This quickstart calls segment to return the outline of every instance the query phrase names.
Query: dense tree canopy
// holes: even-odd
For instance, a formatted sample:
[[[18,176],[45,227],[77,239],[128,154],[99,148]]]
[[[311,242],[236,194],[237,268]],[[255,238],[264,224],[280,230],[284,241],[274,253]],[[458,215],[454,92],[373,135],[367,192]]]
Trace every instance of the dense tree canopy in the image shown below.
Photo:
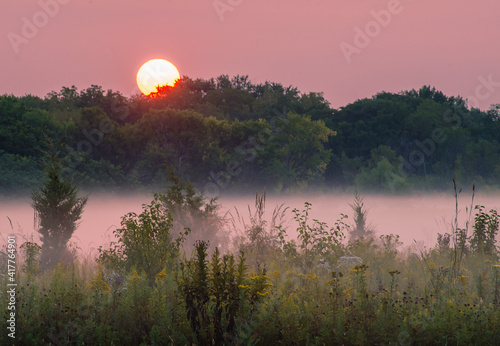
[[[117,92],[94,85],[82,91],[73,86],[49,93],[47,97],[0,95],[0,193],[22,192],[33,188],[43,176],[42,155],[47,138],[56,143],[64,161],[63,174],[71,176],[85,188],[127,189],[136,188],[152,188],[168,183],[168,167],[172,167],[177,175],[201,188],[208,187],[218,192],[265,186],[269,189],[286,190],[318,186],[327,186],[335,189],[355,185],[361,189],[391,191],[441,188],[454,174],[463,185],[475,182],[480,186],[500,186],[500,131],[499,106],[494,104],[488,112],[469,108],[466,101],[459,97],[449,97],[429,86],[398,93],[383,92],[334,110],[319,92],[301,93],[294,87],[271,82],[252,84],[247,76],[221,76],[207,80],[184,77],[173,87],[160,87],[153,97],[138,96],[126,97]]]

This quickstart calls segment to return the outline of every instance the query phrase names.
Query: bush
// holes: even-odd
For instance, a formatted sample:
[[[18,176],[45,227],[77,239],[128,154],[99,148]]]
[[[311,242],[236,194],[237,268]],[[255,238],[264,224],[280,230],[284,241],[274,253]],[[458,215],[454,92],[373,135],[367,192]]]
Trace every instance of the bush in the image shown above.
[[[121,227],[114,231],[117,240],[111,243],[110,249],[99,248],[100,254],[99,258],[105,267],[115,270],[122,274],[127,273],[133,268],[144,270],[151,284],[156,274],[166,267],[171,269],[179,257],[181,247],[185,238],[190,230],[186,229],[176,237],[172,234],[173,222],[171,214],[164,208],[161,202],[163,196],[155,194],[152,202],[148,205],[144,204],[142,213],[138,215],[134,213],[129,213],[122,218]]]

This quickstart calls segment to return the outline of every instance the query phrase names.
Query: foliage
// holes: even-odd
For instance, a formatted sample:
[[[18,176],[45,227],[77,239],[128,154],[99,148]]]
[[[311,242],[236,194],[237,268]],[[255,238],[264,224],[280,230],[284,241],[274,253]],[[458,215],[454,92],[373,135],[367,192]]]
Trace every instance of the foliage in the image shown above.
[[[271,82],[253,84],[246,75],[231,77],[224,75],[210,80],[183,78],[174,86],[160,89],[156,98],[141,96],[126,97],[118,93],[95,85],[80,91],[75,87],[64,87],[58,92],[51,92],[44,99],[30,95],[19,97],[8,95],[0,96],[0,191],[9,194],[29,191],[43,176],[41,149],[45,149],[46,136],[61,145],[58,149],[67,160],[63,171],[70,171],[84,188],[126,189],[147,187],[155,189],[168,181],[167,167],[173,166],[177,174],[201,189],[211,182],[219,189],[258,188],[263,181],[270,190],[299,190],[308,187],[321,187],[324,182],[337,188],[356,185],[361,191],[374,190],[395,193],[408,190],[443,190],[444,183],[455,174],[459,184],[473,184],[498,188],[500,167],[500,123],[496,106],[487,111],[469,108],[461,97],[449,97],[429,86],[398,93],[383,92],[336,109],[332,108],[321,93],[301,93],[294,87]]]
[[[89,260],[56,267],[41,273],[36,268],[38,247],[30,241],[20,247],[25,253],[25,266],[16,272],[16,344],[217,344],[311,344],[315,345],[332,344],[500,344],[500,264],[497,252],[476,251],[473,245],[461,259],[458,275],[452,276],[453,248],[437,244],[434,248],[416,253],[402,251],[397,235],[382,235],[379,241],[349,242],[342,251],[344,255],[329,270],[315,266],[304,267],[305,249],[318,255],[339,248],[340,232],[346,228],[332,228],[309,222],[310,206],[307,202],[303,211],[295,211],[299,245],[295,246],[298,261],[288,257],[288,252],[272,251],[260,254],[258,265],[248,266],[257,259],[256,254],[223,254],[217,247],[210,256],[207,241],[196,242],[195,253],[189,258],[179,259],[175,239],[169,238],[177,257],[179,265],[158,267],[147,275],[138,253],[129,252],[127,271],[107,273],[109,269]],[[144,206],[142,215],[125,215],[123,228],[145,237],[148,231],[141,233],[140,228],[160,230],[153,239],[165,238],[172,229],[172,221],[157,196],[152,203]],[[487,231],[488,222],[496,219],[494,212],[486,213],[478,206],[473,228],[479,232]],[[133,238],[155,251],[154,242],[148,243],[125,233],[131,246]],[[331,232],[332,242],[321,243],[315,236]],[[1,333],[0,344],[13,343],[6,333]],[[0,300],[0,309],[8,311],[8,299]],[[0,276],[0,285],[7,285],[8,276]]]
[[[178,279],[178,284],[186,303],[186,313],[192,329],[196,336],[197,342],[201,344],[220,344],[235,343],[237,337],[236,332],[237,322],[244,320],[242,315],[243,305],[253,304],[266,294],[265,279],[263,275],[250,277],[250,281],[246,276],[247,267],[243,251],[239,256],[238,263],[236,263],[233,255],[229,254],[221,257],[219,250],[215,250],[209,263],[207,259],[207,253],[208,243],[201,241],[196,243],[195,249],[196,253],[194,259],[181,263]]]
[[[469,239],[471,251],[480,253],[493,254],[497,252],[496,241],[496,236],[499,230],[499,217],[497,211],[493,209],[488,213],[484,212],[484,206],[476,205],[477,214],[475,216],[473,229],[473,233]]]
[[[368,211],[363,201],[364,197],[363,199],[356,189],[354,196],[354,202],[350,206],[354,213],[354,224],[351,229],[349,235],[349,241],[361,240],[362,241],[373,236],[374,231],[370,227],[367,223],[367,213]]]
[[[127,273],[133,268],[144,270],[149,280],[153,281],[156,274],[166,267],[172,268],[179,256],[181,247],[185,238],[189,233],[189,228],[179,233],[176,239],[173,231],[173,222],[171,214],[163,207],[161,195],[155,194],[152,203],[142,205],[143,213],[137,214],[132,212],[122,217],[121,226],[113,232],[117,240],[112,242],[109,249],[99,248],[101,262],[107,267],[113,270],[117,270],[121,273]]]
[[[60,261],[72,261],[72,256],[66,246],[77,227],[77,223],[81,216],[88,197],[78,197],[76,186],[68,180],[62,179],[61,174],[62,167],[52,144],[50,150],[47,156],[47,162],[45,167],[45,171],[47,176],[45,183],[36,190],[32,192],[32,205],[35,212],[37,223],[37,229],[41,236],[40,238],[43,244],[41,250],[41,265],[43,270],[51,269]]]
[[[349,225],[343,220],[347,219],[347,215],[342,214],[333,227],[329,226],[324,222],[313,219],[311,225],[309,221],[309,214],[311,207],[311,203],[305,202],[303,211],[297,209],[291,210],[295,214],[294,219],[298,224],[297,233],[297,245],[292,241],[285,240],[286,232],[282,227],[278,227],[279,232],[278,235],[282,249],[286,253],[290,256],[294,256],[297,259],[301,258],[302,266],[303,270],[310,270],[312,266],[323,261],[330,262],[336,257],[340,257],[344,251],[341,240],[345,239],[345,232],[349,229]]]
[[[320,181],[323,174],[330,160],[330,151],[324,147],[324,143],[328,141],[329,137],[335,135],[335,132],[327,127],[322,120],[314,121],[309,117],[300,115],[295,113],[289,113],[286,117],[277,119],[274,124],[277,128],[275,133],[267,134],[269,138],[263,150],[262,158],[267,162],[267,166],[265,170],[269,171],[269,175],[277,179],[281,185],[281,189],[286,191],[288,188],[296,186],[306,186],[309,182]]]
[[[180,233],[189,228],[190,233],[185,235],[187,245],[186,249],[191,249],[191,244],[198,240],[208,241],[216,244],[219,246],[227,246],[227,239],[222,230],[225,223],[225,218],[219,215],[220,206],[217,202],[216,198],[207,199],[203,193],[197,192],[193,184],[181,180],[176,177],[171,170],[169,180],[170,184],[166,186],[165,193],[158,195],[163,207],[172,216],[172,229],[173,233]]]
[[[278,228],[282,227],[285,221],[285,215],[288,208],[283,204],[276,206],[270,220],[266,220],[264,216],[265,212],[266,194],[265,189],[262,195],[256,193],[255,200],[255,209],[253,214],[249,205],[248,210],[249,224],[235,206],[234,216],[231,212],[231,232],[235,238],[235,242],[239,249],[247,253],[254,254],[258,259],[260,254],[267,253],[277,249],[278,245],[276,240]]]
[[[42,248],[36,243],[31,241],[27,241],[21,245],[20,249],[24,257],[24,264],[22,270],[28,277],[28,279],[37,275],[40,271],[39,260],[39,256]]]

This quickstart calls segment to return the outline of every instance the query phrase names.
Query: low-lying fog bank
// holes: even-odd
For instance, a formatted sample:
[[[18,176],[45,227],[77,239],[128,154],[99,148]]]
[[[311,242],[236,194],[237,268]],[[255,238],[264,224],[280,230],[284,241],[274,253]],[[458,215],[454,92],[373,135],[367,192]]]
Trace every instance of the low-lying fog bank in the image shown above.
[[[450,225],[455,215],[455,197],[451,194],[444,194],[397,196],[364,195],[364,202],[368,210],[368,224],[375,230],[376,235],[393,233],[398,234],[405,247],[414,244],[414,240],[429,246],[435,245],[437,233],[450,232]],[[142,203],[149,203],[152,199],[152,195],[116,196],[90,195],[80,225],[70,242],[77,243],[84,253],[91,254],[97,247],[109,243],[114,229],[120,226],[121,217],[129,212],[140,212]],[[353,202],[353,196],[336,194],[314,195],[279,196],[268,193],[266,201],[266,215],[269,220],[273,210],[276,206],[284,203],[287,208],[287,217],[289,234],[295,235],[296,223],[293,219],[292,209],[297,208],[302,210],[306,201],[312,204],[310,216],[333,226],[342,213],[349,215],[348,223],[353,223],[353,212],[349,204]],[[11,229],[8,217],[12,221],[15,233],[21,232],[26,239],[33,235],[36,242],[39,238],[33,227],[33,211],[30,198],[26,197],[8,201],[0,201],[0,231],[5,240]],[[221,213],[234,210],[235,206],[242,216],[248,217],[248,204],[254,212],[255,194],[245,194],[238,197],[222,197],[218,200],[222,204]],[[493,209],[500,210],[500,195],[475,194],[474,204],[484,205],[486,211]],[[463,192],[459,198],[459,226],[464,228],[467,217],[465,208],[471,205],[471,194]],[[19,245],[24,241],[21,237],[18,241]]]

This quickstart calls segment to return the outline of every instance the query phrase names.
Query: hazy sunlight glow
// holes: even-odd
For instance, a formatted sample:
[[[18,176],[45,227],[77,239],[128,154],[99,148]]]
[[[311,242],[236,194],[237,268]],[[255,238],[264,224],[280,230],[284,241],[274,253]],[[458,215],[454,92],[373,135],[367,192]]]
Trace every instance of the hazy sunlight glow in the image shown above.
[[[180,78],[180,75],[176,67],[168,61],[163,59],[152,59],[145,63],[139,70],[137,74],[137,84],[140,90],[146,95],[156,91],[156,87],[165,85],[174,86],[176,80]]]

